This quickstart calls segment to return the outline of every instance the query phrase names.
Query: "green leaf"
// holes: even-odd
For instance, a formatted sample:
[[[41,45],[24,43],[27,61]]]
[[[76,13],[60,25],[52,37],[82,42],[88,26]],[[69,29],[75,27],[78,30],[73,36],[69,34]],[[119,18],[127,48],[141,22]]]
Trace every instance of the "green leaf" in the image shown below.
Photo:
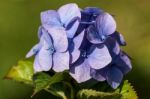
[[[102,92],[90,89],[84,89],[80,90],[77,94],[77,99],[121,99],[121,94],[115,92],[109,93],[111,92]]]
[[[42,90],[45,90],[52,93],[57,96],[58,96],[58,93],[54,92],[50,92],[52,91],[47,89],[51,88],[51,86],[59,82],[66,81],[70,80],[69,79],[69,76],[67,72],[65,70],[64,72],[56,73],[54,74],[56,75],[50,76],[48,74],[44,73],[40,72],[42,73],[38,73],[33,76],[33,80],[35,87],[34,92],[32,96],[36,94],[38,92]],[[66,86],[66,83],[65,84]]]
[[[50,87],[46,90],[56,96],[61,97],[63,99],[74,99],[74,94],[73,89],[70,83],[66,82],[57,82],[59,83],[55,83],[49,86]]]
[[[32,95],[33,96],[40,91],[48,87],[49,86],[50,78],[52,77],[47,74],[42,72],[41,72],[39,73],[38,73],[33,76],[33,80],[34,86],[34,88],[35,86],[34,91]]]
[[[23,83],[32,85],[32,77],[34,73],[33,68],[33,63],[30,61],[25,61],[21,60],[23,61],[19,61],[17,65],[12,67],[9,71],[5,77],[6,79],[10,79],[21,82]]]
[[[70,80],[70,76],[69,76],[68,72],[64,71],[64,72],[55,73],[55,75],[51,77],[50,82],[49,80],[49,85],[51,85],[51,84],[63,81],[69,81]]]
[[[126,79],[123,84],[115,91],[117,92],[121,92],[119,93],[123,95],[122,96],[121,99],[138,99],[137,93],[136,92],[133,88],[133,86],[131,86],[131,85]]]

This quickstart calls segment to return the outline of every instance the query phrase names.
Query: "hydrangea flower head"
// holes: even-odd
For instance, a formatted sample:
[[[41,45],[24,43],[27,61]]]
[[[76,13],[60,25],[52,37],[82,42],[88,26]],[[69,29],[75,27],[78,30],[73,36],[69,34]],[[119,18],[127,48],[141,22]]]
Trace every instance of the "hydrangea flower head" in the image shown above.
[[[119,86],[122,80],[124,75],[128,73],[132,68],[130,60],[127,54],[126,54],[121,50],[120,46],[125,46],[126,43],[123,37],[120,33],[116,31],[117,26],[114,17],[110,14],[101,9],[94,7],[89,7],[82,9],[78,8],[77,4],[71,3],[72,4],[67,4],[61,7],[57,10],[51,10],[45,11],[41,13],[41,25],[38,32],[39,42],[30,50],[26,56],[27,58],[35,55],[34,66],[34,71],[37,72],[53,70],[56,72],[61,72],[68,69],[70,75],[79,83],[85,82],[91,79],[94,79],[98,81],[107,81],[110,86],[115,89]]]

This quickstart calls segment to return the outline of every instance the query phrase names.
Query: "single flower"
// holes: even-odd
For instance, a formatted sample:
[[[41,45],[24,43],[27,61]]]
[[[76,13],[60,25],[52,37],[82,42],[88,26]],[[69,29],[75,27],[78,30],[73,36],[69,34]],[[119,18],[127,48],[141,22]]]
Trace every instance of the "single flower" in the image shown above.
[[[65,70],[68,70],[69,68],[69,52],[67,50],[68,46],[67,39],[63,39],[66,37],[60,35],[65,34],[61,31],[63,31],[63,28],[51,28],[51,34],[54,34],[53,37],[56,36],[58,36],[54,39],[52,39],[52,38],[48,31],[47,32],[44,28],[40,28],[41,33],[40,42],[33,47],[26,56],[27,58],[33,56],[31,55],[35,55],[34,67],[34,71],[37,72],[44,71],[48,71],[52,68],[55,72],[61,72]]]
[[[49,28],[54,27],[59,27],[64,28],[64,29],[66,32],[68,38],[73,38],[78,27],[80,19],[81,19],[81,15],[80,10],[76,4],[72,3],[70,4],[68,4],[64,5],[57,10],[58,11],[54,10],[51,10],[45,11],[41,13],[41,18],[42,26],[47,30],[49,30]]]
[[[89,26],[87,36],[87,38],[91,43],[96,44],[103,43],[108,36],[112,34],[116,31],[116,23],[114,19],[109,13],[105,12],[104,12],[100,14],[96,19],[95,23],[93,25]]]

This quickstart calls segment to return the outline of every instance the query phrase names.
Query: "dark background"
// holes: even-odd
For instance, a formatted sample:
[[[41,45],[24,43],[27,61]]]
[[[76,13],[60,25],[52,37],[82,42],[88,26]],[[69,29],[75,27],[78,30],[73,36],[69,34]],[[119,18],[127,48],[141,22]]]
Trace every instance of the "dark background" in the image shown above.
[[[148,99],[150,95],[149,93],[150,85],[150,1],[148,0],[0,0],[0,99],[30,99],[30,95],[32,94],[32,87],[8,80],[3,80],[4,75],[6,74],[10,67],[17,63],[18,59],[24,59],[24,57],[29,50],[37,41],[37,31],[40,24],[40,12],[45,10],[52,9],[56,9],[62,5],[67,3],[74,2],[78,4],[82,8],[89,6],[94,6],[102,8],[114,15],[116,19],[118,25],[117,30],[121,32],[124,36],[126,40],[128,45],[123,49],[133,58],[132,63],[133,61],[133,70],[124,78],[129,80],[137,91],[140,99]],[[47,93],[43,92],[38,96],[35,96],[34,99],[39,99],[36,97],[41,97],[46,99]]]

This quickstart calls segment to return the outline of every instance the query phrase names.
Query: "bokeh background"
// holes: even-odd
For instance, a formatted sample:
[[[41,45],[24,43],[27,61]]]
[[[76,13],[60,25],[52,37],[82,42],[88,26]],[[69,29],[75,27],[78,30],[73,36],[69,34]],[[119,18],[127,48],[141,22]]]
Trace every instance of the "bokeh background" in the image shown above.
[[[32,94],[32,87],[8,80],[3,80],[4,75],[6,74],[10,67],[17,63],[18,59],[24,59],[25,55],[28,51],[37,41],[37,31],[40,24],[40,12],[45,10],[52,9],[56,9],[62,5],[67,3],[74,2],[78,4],[82,8],[89,6],[94,6],[102,8],[114,15],[116,19],[118,26],[117,30],[121,32],[124,36],[126,40],[128,45],[123,49],[133,58],[132,63],[133,61],[133,70],[124,78],[129,80],[137,91],[138,95],[139,95],[139,99],[149,99],[150,95],[150,38],[150,0],[0,0],[0,99],[30,99],[30,95]],[[39,99],[43,98],[48,99],[48,94],[42,91],[41,94],[35,96],[33,99]]]

